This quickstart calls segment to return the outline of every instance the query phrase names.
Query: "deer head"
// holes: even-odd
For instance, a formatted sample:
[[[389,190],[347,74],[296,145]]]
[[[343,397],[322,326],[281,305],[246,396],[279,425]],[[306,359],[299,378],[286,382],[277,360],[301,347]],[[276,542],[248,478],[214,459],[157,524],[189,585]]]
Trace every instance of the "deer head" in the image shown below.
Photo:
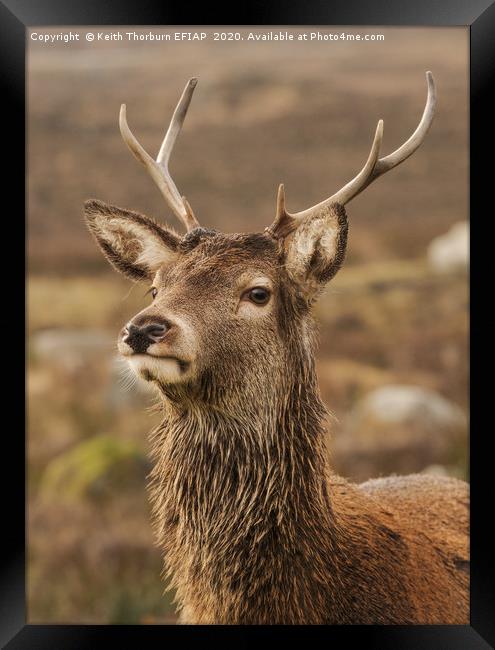
[[[220,404],[231,391],[256,402],[293,369],[295,363],[304,368],[312,363],[312,326],[310,307],[321,289],[338,271],[344,261],[348,227],[344,206],[381,175],[400,164],[416,150],[424,139],[433,117],[435,105],[435,88],[432,74],[427,72],[428,95],[423,115],[416,130],[404,144],[387,156],[379,158],[384,124],[379,120],[367,162],[357,176],[337,192],[317,205],[298,213],[290,213],[286,210],[283,184],[279,186],[275,219],[264,232],[249,234],[225,234],[200,227],[186,199],[180,194],[169,173],[168,165],[171,152],[184,120],[197,80],[191,78],[182,94],[156,160],[145,151],[127,126],[125,104],[120,110],[120,129],[125,143],[155,181],[169,206],[186,228],[184,237],[143,215],[94,200],[85,202],[85,214],[88,225],[103,253],[115,268],[131,279],[149,283],[152,302],[125,325],[118,337],[118,349],[139,376],[154,383],[172,399],[202,399]]]

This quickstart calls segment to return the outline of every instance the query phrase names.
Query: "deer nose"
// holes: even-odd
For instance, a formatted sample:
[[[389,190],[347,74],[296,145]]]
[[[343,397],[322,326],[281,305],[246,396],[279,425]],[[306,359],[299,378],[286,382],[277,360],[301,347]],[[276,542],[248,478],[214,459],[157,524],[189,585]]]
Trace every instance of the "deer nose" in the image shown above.
[[[130,322],[125,327],[122,334],[122,340],[131,347],[134,353],[145,353],[148,347],[152,344],[162,341],[169,329],[169,325],[164,323],[151,323],[140,325]]]

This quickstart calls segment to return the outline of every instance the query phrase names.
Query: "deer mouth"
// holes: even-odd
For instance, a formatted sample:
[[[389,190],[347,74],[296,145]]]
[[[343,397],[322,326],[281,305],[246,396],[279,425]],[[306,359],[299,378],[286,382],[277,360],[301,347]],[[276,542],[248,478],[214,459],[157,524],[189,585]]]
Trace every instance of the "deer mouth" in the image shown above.
[[[140,353],[126,356],[127,361],[135,373],[140,377],[146,381],[158,381],[166,383],[175,383],[182,380],[191,366],[191,362],[172,355],[154,355],[146,353]]]
[[[163,360],[171,360],[176,362],[181,370],[181,372],[186,372],[191,364],[191,362],[172,355],[155,355],[153,354],[145,353],[141,356],[147,357],[151,357],[152,359]]]

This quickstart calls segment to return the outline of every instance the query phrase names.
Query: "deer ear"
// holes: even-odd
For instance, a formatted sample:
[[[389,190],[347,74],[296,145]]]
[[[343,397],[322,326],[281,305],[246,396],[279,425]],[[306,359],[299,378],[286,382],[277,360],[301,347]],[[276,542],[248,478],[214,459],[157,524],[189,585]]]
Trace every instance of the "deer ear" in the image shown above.
[[[298,284],[303,292],[308,297],[312,297],[327,282],[335,275],[340,268],[344,260],[346,250],[348,227],[347,219],[344,207],[340,204],[335,203],[301,219],[296,229],[286,236],[283,243],[285,251],[285,267],[292,280]]]
[[[175,261],[178,256],[177,248],[180,240],[176,234],[159,225],[149,218],[134,212],[110,205],[98,200],[87,200],[84,205],[84,212],[87,225],[106,258],[119,271],[134,281],[147,280],[152,280],[157,270],[162,264]]]

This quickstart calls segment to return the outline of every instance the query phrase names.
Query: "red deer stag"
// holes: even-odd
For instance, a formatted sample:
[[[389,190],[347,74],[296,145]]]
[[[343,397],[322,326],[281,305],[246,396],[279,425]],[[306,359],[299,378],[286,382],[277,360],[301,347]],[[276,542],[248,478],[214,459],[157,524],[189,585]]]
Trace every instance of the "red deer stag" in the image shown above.
[[[309,209],[292,214],[286,211],[283,184],[279,187],[275,221],[263,233],[225,234],[201,227],[186,199],[180,194],[168,171],[170,155],[186,114],[197,79],[187,82],[156,160],[145,151],[127,126],[125,104],[120,111],[120,130],[129,149],[146,168],[188,233],[183,236],[141,214],[91,199],[84,204],[89,229],[111,264],[130,279],[151,284],[152,303],[131,319],[119,334],[118,349],[139,377],[155,385],[161,397],[163,421],[152,434],[154,465],[150,478],[153,524],[184,623],[213,624],[443,624],[468,622],[468,485],[455,479],[418,475],[385,478],[354,485],[331,472],[326,452],[324,423],[327,413],[319,395],[314,360],[315,338],[311,307],[319,292],[341,267],[345,255],[348,225],[344,206],[376,179],[408,158],[423,141],[433,118],[436,96],[433,76],[427,71],[428,98],[418,129],[392,154],[379,158],[384,123],[379,120],[368,160],[357,176],[334,195]]]

